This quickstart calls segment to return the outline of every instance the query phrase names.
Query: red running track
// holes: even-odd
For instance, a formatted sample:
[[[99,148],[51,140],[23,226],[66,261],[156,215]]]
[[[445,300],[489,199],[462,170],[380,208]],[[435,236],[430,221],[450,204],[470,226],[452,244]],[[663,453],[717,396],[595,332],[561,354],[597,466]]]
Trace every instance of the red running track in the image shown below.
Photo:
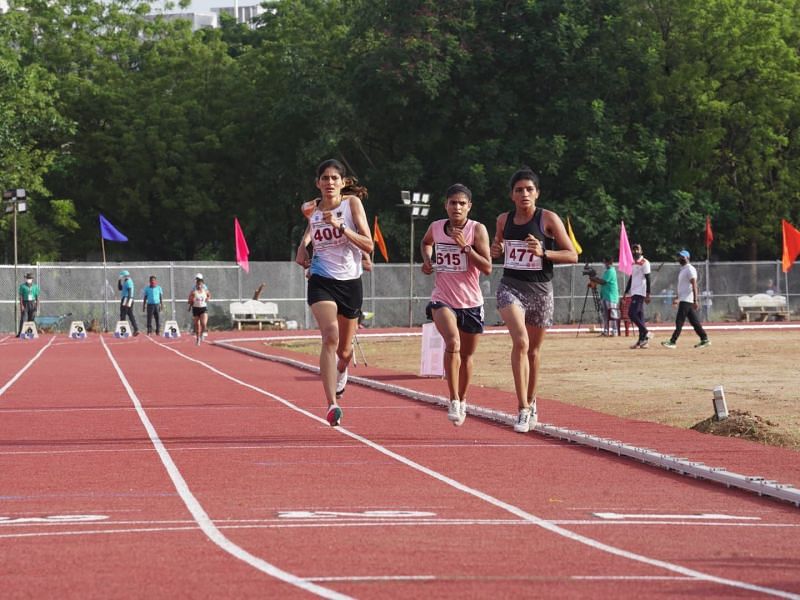
[[[651,468],[635,462],[472,418],[455,429],[440,409],[356,385],[347,386],[342,429],[326,425],[320,384],[314,374],[205,344],[197,348],[187,336],[176,340],[93,338],[81,341],[45,336],[33,341],[8,340],[0,344],[0,592],[3,598],[177,598],[349,597],[370,598],[594,597],[639,598],[643,596],[724,598],[769,596],[800,598],[800,512],[793,506]],[[444,384],[361,367],[357,375],[404,379],[424,387]],[[494,402],[503,394],[482,390]]]

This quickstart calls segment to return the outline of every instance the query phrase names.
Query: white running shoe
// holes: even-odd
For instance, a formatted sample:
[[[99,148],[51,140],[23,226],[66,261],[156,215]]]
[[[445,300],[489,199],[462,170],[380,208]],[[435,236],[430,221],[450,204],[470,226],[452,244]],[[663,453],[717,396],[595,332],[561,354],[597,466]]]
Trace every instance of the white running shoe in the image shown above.
[[[453,422],[454,426],[460,426],[464,423],[466,416],[466,402],[461,402],[457,400],[451,400],[448,412],[448,419]]]
[[[525,433],[530,432],[531,410],[532,409],[526,408],[524,409],[520,409],[517,420],[514,425],[514,432]]]
[[[348,371],[347,366],[343,372],[339,372],[337,371],[336,390],[335,394],[337,399],[341,398],[345,390],[346,385],[348,380]]]
[[[460,420],[460,402],[456,399],[450,401],[449,405],[448,414],[448,419],[454,423]]]
[[[536,399],[535,397],[529,404],[531,413],[530,427],[534,427],[538,422],[538,413]]]

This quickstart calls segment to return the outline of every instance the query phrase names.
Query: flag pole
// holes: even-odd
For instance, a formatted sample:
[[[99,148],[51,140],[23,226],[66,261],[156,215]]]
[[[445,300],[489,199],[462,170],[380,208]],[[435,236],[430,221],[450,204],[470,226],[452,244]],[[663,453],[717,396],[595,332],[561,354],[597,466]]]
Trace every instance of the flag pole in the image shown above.
[[[104,244],[104,240],[101,229],[101,245],[103,265],[103,331],[108,332],[107,303],[107,294],[108,284],[106,268],[106,256]]]

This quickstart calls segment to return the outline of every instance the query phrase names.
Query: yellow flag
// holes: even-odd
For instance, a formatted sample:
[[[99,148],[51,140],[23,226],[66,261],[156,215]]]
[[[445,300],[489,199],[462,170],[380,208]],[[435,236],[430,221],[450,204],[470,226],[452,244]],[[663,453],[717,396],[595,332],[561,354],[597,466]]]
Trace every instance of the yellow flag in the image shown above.
[[[579,255],[582,253],[582,248],[576,239],[573,232],[569,216],[567,218],[567,227],[568,235],[573,244],[574,248]]]

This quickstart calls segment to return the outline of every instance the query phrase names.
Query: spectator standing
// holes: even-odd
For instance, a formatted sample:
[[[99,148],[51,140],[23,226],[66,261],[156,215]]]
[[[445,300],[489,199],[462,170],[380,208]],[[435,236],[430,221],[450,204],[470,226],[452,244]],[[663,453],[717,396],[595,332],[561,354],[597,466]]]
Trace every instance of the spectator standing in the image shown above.
[[[133,336],[138,336],[139,332],[138,327],[133,310],[134,304],[134,294],[135,288],[130,273],[126,270],[119,272],[118,289],[121,293],[120,308],[120,321],[128,319],[133,329]]]
[[[651,300],[651,286],[650,275],[651,269],[649,261],[644,257],[641,245],[637,243],[631,247],[633,259],[632,272],[626,285],[625,295],[630,296],[629,319],[637,326],[639,334],[637,342],[631,346],[631,349],[642,349],[647,347],[652,336],[645,324],[644,309],[644,304],[649,304]]]
[[[18,293],[20,309],[20,317],[17,337],[21,337],[23,325],[26,321],[34,321],[38,310],[40,290],[39,286],[34,281],[32,273],[26,273],[23,283],[19,285]]]
[[[613,260],[609,257],[605,257],[603,260],[606,269],[601,279],[595,276],[590,278],[592,282],[600,286],[600,293],[603,327],[602,335],[607,336],[615,336],[619,333],[610,323],[613,316],[619,323],[619,291],[617,274],[616,269],[613,265]]]
[[[143,312],[146,311],[147,327],[147,335],[153,334],[152,323],[155,319],[155,332],[157,336],[161,330],[160,325],[160,314],[163,309],[163,290],[157,281],[156,276],[152,275],[149,279],[149,286],[144,289],[143,302]]]

